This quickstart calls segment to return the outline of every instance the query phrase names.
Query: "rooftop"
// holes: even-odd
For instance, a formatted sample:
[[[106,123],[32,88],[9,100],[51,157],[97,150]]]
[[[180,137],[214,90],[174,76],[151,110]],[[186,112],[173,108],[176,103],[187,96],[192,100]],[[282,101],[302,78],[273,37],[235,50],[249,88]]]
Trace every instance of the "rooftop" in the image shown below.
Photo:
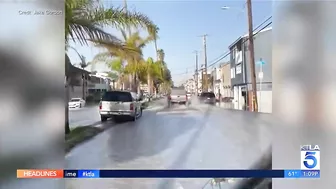
[[[262,33],[267,31],[272,30],[272,27],[267,27],[269,28],[266,28],[262,30],[258,31],[254,31],[254,35],[258,33]],[[248,37],[248,34],[246,34],[241,37],[243,38]]]
[[[248,37],[248,33],[246,34],[241,36],[230,45],[229,48],[230,49],[241,40],[244,38]],[[272,30],[272,27],[267,27],[269,28],[266,28],[262,30],[258,31],[260,30],[254,31],[254,35],[264,32],[271,30]]]

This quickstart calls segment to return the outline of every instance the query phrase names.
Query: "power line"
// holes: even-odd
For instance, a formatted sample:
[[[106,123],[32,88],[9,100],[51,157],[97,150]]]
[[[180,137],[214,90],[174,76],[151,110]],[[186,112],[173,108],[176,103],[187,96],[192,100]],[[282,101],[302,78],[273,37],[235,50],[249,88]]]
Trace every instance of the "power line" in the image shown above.
[[[230,51],[229,49],[225,54],[224,56],[223,56],[219,59],[213,63],[208,66],[210,67],[214,65],[220,61],[225,58],[232,53]],[[270,23],[266,25],[257,32],[253,34],[253,36],[257,35],[261,31],[273,23],[271,21]],[[244,42],[248,41],[248,38],[247,38],[241,43],[246,43]]]
[[[229,49],[228,51],[227,51],[222,55],[213,61],[213,63],[212,63],[207,67],[210,67],[214,65],[223,59],[227,57],[231,53]],[[266,25],[259,30],[255,33],[254,32],[253,36],[257,35],[261,31],[272,24],[272,21]],[[244,43],[249,40],[247,39],[246,39],[241,43]]]
[[[191,74],[193,73],[188,73],[184,72],[182,73],[170,74],[173,76],[180,75],[184,75]]]
[[[193,66],[190,66],[186,67],[177,69],[173,69],[169,70],[172,72],[173,71],[182,71],[188,69],[192,69],[195,67]]]
[[[229,50],[222,55],[220,56],[222,57],[216,58],[218,59],[209,65],[208,64],[208,68],[213,66],[223,59],[227,57],[227,56],[231,54],[230,50]],[[252,35],[254,36],[256,35],[266,28],[272,24],[272,20],[271,22],[264,26]],[[172,74],[173,75],[185,75],[188,73],[182,72],[184,73]],[[249,40],[248,39],[248,38],[245,39],[241,42],[244,43]],[[257,28],[261,26],[260,25],[254,30],[255,32]]]
[[[217,62],[221,60],[226,57],[227,56],[229,55],[226,53],[230,52],[228,51],[218,57],[212,61],[210,62]],[[256,27],[254,30],[255,31],[259,28],[264,24],[269,21],[272,17],[271,15],[270,17],[269,17]],[[212,65],[214,64],[209,64]],[[220,60],[218,60],[219,58]]]
[[[269,17],[256,27],[254,28],[253,32],[255,32],[254,34],[252,35],[254,36],[261,32],[262,30],[266,28],[272,24],[272,21],[268,23],[268,24],[264,26],[263,25],[271,19],[272,19],[272,16],[269,16]],[[209,68],[213,66],[231,54],[230,50],[227,50],[226,52],[215,59],[214,58],[211,62],[213,62],[206,67]],[[173,74],[171,75],[184,75],[186,74],[184,71],[183,73]],[[248,38],[247,38],[241,43],[246,43],[244,42],[248,41]],[[180,71],[185,70],[186,68],[181,69],[178,69],[179,72]],[[186,67],[188,68],[192,68],[192,66],[188,66],[190,67]],[[263,26],[260,30],[259,28],[262,26]],[[177,70],[175,70],[173,71],[177,71]],[[256,32],[254,31],[258,31]]]

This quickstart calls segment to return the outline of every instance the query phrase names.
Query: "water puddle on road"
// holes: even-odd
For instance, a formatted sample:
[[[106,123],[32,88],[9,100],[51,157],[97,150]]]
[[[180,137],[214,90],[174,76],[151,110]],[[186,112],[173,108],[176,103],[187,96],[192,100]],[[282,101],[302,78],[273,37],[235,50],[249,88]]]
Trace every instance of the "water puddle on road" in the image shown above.
[[[193,114],[198,113],[196,112],[203,113],[198,109],[193,107],[179,106],[173,106],[169,108],[168,107],[157,112],[158,115],[163,114],[167,115],[172,114]]]

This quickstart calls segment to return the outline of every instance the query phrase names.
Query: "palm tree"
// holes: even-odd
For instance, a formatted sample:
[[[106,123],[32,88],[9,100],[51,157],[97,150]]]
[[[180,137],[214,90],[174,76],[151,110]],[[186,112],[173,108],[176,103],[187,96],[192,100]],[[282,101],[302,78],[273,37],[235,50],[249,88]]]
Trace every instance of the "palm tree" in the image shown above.
[[[144,63],[145,63],[143,68],[145,77],[146,79],[149,91],[151,91],[154,87],[154,81],[157,80],[162,80],[163,78],[162,71],[161,73],[162,67],[162,66],[159,61],[154,62],[153,58],[149,57]]]
[[[155,51],[156,53],[156,61],[160,60],[159,59],[158,48],[157,41],[159,38],[158,34],[159,30],[159,28],[157,27],[155,28],[151,28],[153,29],[149,31],[149,35],[153,38]],[[151,86],[149,84],[148,87],[149,91],[148,89],[149,94],[152,94],[153,87],[149,87]],[[150,83],[152,83],[154,87],[154,85],[153,81]]]
[[[123,64],[123,60],[120,58],[116,58],[111,61],[107,63],[107,66],[113,71],[117,72],[117,80],[118,84],[122,89],[123,91],[124,89],[124,75],[126,74],[125,72],[125,68]]]
[[[138,88],[139,73],[141,72],[143,60],[142,53],[142,49],[149,43],[154,40],[152,36],[149,36],[143,39],[140,35],[139,32],[135,32],[128,35],[125,30],[120,30],[123,37],[123,44],[125,45],[123,49],[117,48],[108,44],[104,43],[97,44],[96,46],[106,49],[106,51],[101,53],[97,54],[94,59],[99,60],[105,60],[105,61],[114,57],[118,57],[121,62],[127,62],[124,72],[126,74],[130,74],[132,77],[132,91],[137,92]]]
[[[65,5],[65,42],[66,40],[65,48],[67,49],[70,40],[76,43],[79,43],[83,45],[90,41],[97,43],[105,42],[112,46],[118,47],[122,49],[122,44],[113,35],[106,33],[103,29],[104,26],[112,26],[116,28],[120,28],[124,26],[132,26],[145,28],[149,31],[152,31],[156,26],[148,17],[140,13],[136,12],[123,11],[122,9],[111,7],[113,8],[106,9],[102,7],[95,7],[96,2],[92,0],[66,0]],[[69,79],[72,75],[68,72],[71,66],[71,62],[67,53],[65,53],[65,69],[66,73],[65,75],[66,99],[68,102],[69,96]],[[66,103],[65,108],[65,132],[66,134],[70,132],[68,117],[68,108]]]
[[[163,77],[163,79],[161,80],[157,80],[155,83],[156,92],[158,92],[158,90],[160,87],[162,83],[170,81],[169,80],[169,78],[165,77],[169,72],[169,76],[170,74],[170,72],[165,62],[165,53],[163,49],[159,49],[158,51],[157,49],[158,61],[161,65],[161,73]]]
[[[162,65],[164,63],[165,53],[163,49],[158,49],[160,50],[157,50],[158,57],[158,61],[162,62]]]

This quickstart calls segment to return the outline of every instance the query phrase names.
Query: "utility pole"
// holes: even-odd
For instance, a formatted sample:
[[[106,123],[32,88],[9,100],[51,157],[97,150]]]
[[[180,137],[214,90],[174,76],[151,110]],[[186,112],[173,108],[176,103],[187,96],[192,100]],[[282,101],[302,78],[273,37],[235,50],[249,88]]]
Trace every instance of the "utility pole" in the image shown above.
[[[205,92],[209,91],[208,90],[208,80],[207,65],[207,54],[206,47],[207,49],[206,41],[206,37],[209,35],[205,34],[203,36],[203,40],[204,56],[204,64],[205,68],[204,66],[205,76],[204,84]]]
[[[124,11],[127,12],[127,0],[125,0],[123,1],[124,5]]]
[[[198,51],[194,51],[195,55],[195,85],[196,91],[195,92],[197,97],[198,95]]]
[[[250,62],[251,72],[252,90],[253,95],[252,98],[252,105],[253,111],[258,111],[257,93],[256,80],[255,65],[254,50],[253,31],[252,9],[252,7],[251,0],[247,0],[247,10],[248,18],[249,42],[249,50]]]

